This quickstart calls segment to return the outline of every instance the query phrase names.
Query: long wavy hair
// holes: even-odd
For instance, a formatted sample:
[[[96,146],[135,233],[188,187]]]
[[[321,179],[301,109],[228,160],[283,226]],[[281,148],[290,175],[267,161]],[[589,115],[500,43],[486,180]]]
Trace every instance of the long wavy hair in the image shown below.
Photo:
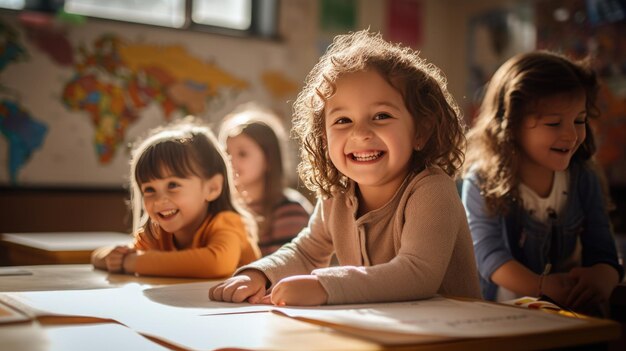
[[[248,229],[249,236],[256,242],[257,238],[256,225],[250,213],[243,207],[242,202],[233,187],[231,167],[226,160],[226,156],[209,127],[202,125],[198,120],[188,117],[163,127],[159,127],[150,131],[148,137],[136,144],[131,155],[130,180],[131,186],[131,204],[133,216],[133,233],[142,227],[149,230],[150,226],[150,220],[143,206],[141,190],[141,184],[154,179],[161,179],[170,175],[182,178],[196,176],[202,179],[209,179],[218,174],[223,175],[222,191],[218,198],[209,203],[207,213],[214,215],[223,211],[233,211],[240,214]]]
[[[464,125],[459,108],[447,89],[446,79],[438,68],[419,57],[418,53],[406,47],[385,41],[380,34],[363,31],[337,36],[326,52],[308,75],[304,87],[294,103],[293,134],[301,143],[301,161],[298,167],[300,176],[308,188],[324,198],[331,197],[335,191],[346,190],[349,180],[332,164],[327,149],[324,118],[326,101],[334,94],[336,87],[335,83],[343,74],[371,69],[376,70],[402,95],[406,106],[414,119],[418,136],[427,141],[420,151],[414,151],[411,161],[410,171],[417,171],[429,166],[437,166],[453,177],[463,163],[465,142]]]
[[[595,141],[588,120],[599,117],[599,111],[596,105],[599,87],[597,78],[588,61],[573,61],[562,55],[545,51],[537,51],[517,55],[508,60],[495,72],[488,85],[473,127],[468,134],[468,149],[463,174],[475,172],[480,180],[480,190],[485,199],[488,212],[494,215],[508,213],[510,202],[519,200],[518,187],[521,148],[517,139],[524,117],[533,112],[539,100],[561,94],[571,94],[584,92],[586,98],[587,122],[585,126],[586,138],[572,157],[572,162],[587,162],[596,151]]]
[[[274,209],[285,197],[283,192],[287,185],[285,170],[286,159],[283,154],[284,144],[287,138],[286,133],[278,116],[274,112],[255,103],[246,103],[238,107],[223,119],[218,135],[218,139],[222,145],[226,145],[227,139],[243,134],[251,138],[261,149],[265,157],[267,165],[264,177],[264,194],[261,202],[264,213],[258,213],[266,219],[270,217]]]

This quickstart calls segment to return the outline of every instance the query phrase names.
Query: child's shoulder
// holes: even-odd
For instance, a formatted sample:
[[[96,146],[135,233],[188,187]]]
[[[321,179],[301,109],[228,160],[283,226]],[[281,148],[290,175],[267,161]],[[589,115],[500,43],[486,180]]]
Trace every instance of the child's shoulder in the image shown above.
[[[442,211],[451,215],[458,212],[462,205],[460,201],[459,191],[455,182],[446,172],[438,168],[434,167],[432,168],[427,168],[410,179],[406,187],[400,195],[399,202],[399,206],[405,208],[407,212],[416,211]]]
[[[213,225],[218,225],[239,226],[243,226],[243,221],[242,217],[239,213],[229,210],[221,211],[211,217],[209,220]]]
[[[409,180],[408,189],[429,188],[433,186],[439,187],[443,186],[446,187],[448,186],[456,188],[454,180],[446,173],[441,169],[437,167],[428,167],[416,174]]]
[[[426,199],[432,199],[430,201],[445,203],[450,203],[460,201],[459,191],[456,183],[453,178],[448,175],[445,171],[437,167],[429,167],[414,176],[409,181],[401,196],[408,202],[413,202],[415,201],[422,202]]]

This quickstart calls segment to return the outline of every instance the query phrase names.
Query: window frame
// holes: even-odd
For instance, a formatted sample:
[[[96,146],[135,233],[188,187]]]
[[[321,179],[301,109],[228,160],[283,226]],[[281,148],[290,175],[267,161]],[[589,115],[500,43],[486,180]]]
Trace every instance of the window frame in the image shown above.
[[[251,19],[249,29],[237,29],[220,26],[194,22],[192,18],[193,4],[193,0],[183,0],[185,4],[184,21],[182,27],[177,27],[154,23],[148,23],[118,19],[76,14],[91,19],[95,19],[105,21],[111,21],[145,26],[149,26],[179,30],[185,30],[239,37],[257,38],[274,40],[278,38],[278,28],[280,0],[251,0]],[[0,10],[7,11],[29,11],[49,13],[57,13],[63,10],[65,0],[26,0],[23,9],[0,8]]]

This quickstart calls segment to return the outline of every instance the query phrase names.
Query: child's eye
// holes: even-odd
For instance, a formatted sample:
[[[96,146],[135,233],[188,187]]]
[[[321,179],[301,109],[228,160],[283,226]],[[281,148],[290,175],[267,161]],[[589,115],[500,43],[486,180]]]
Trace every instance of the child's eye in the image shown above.
[[[392,118],[391,115],[390,115],[386,113],[379,113],[374,116],[374,120],[382,120]]]
[[[148,186],[141,189],[143,195],[144,194],[151,194],[155,192],[154,188],[150,186]]]
[[[584,118],[580,118],[575,120],[574,123],[579,125],[586,124],[587,122],[587,120],[585,116]]]
[[[551,127],[556,127],[560,125],[560,122],[554,122],[550,123],[546,123],[543,125]]]
[[[348,118],[346,117],[342,117],[335,120],[334,124],[346,124],[351,122],[352,121]]]
[[[168,185],[168,189],[174,189],[180,186],[181,185],[176,182],[169,182]]]

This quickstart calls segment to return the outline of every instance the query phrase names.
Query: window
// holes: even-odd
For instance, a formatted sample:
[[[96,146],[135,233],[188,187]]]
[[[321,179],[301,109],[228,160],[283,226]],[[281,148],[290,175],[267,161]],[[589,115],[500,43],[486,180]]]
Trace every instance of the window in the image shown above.
[[[246,30],[250,28],[251,22],[251,0],[232,0],[228,1],[214,0],[193,0],[192,13],[191,19],[195,23],[216,26],[242,30]]]
[[[85,16],[175,28],[217,32],[240,35],[250,35],[266,37],[272,37],[276,36],[278,0],[106,0],[0,0],[0,7],[9,9],[54,12],[62,11]]]
[[[150,0],[146,1],[138,0],[131,1],[125,0],[65,0],[64,11],[70,13],[102,18],[156,25],[178,28],[182,28],[185,24],[185,0]]]
[[[4,8],[13,9],[23,9],[25,5],[25,0],[0,0],[0,7]]]

